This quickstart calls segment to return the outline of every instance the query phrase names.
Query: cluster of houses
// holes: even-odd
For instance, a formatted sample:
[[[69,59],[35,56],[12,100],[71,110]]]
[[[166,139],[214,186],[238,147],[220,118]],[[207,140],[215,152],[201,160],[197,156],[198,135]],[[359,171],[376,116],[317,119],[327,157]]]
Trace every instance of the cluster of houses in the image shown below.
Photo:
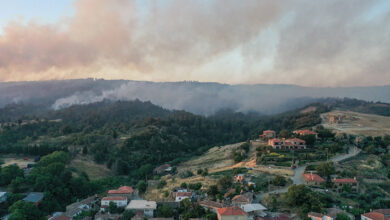
[[[268,145],[272,147],[273,149],[278,150],[301,150],[306,149],[306,142],[303,140],[299,138],[288,138],[290,139],[282,138],[277,138],[276,132],[272,130],[265,130],[260,136],[260,140],[268,141]],[[313,131],[307,130],[296,130],[292,132],[298,136],[313,135],[317,138],[318,138],[318,133]]]
[[[349,213],[339,209],[335,208],[329,208],[327,209],[326,210],[326,214],[313,212],[308,213],[308,218],[312,220],[335,220],[337,219],[337,215],[341,213],[347,215],[351,220],[355,220],[355,216]],[[363,220],[390,220],[390,209],[378,209],[367,213],[361,214],[360,219]]]
[[[52,213],[54,214],[47,219],[52,220],[70,220],[75,218],[83,212],[94,210],[99,210],[94,217],[95,220],[120,219],[121,214],[109,213],[109,207],[111,203],[115,204],[117,208],[122,208],[125,210],[132,210],[135,214],[137,218],[141,219],[148,218],[152,218],[157,207],[157,203],[154,201],[150,201],[138,199],[135,199],[134,189],[129,186],[123,186],[117,189],[113,189],[108,191],[106,196],[100,199],[97,195],[92,196],[85,199],[81,201],[71,204],[66,207],[66,211],[62,213],[60,212]]]
[[[347,187],[351,189],[353,191],[358,192],[359,188],[359,181],[355,178],[334,178],[331,180],[333,184],[333,190],[340,192]],[[302,175],[303,177],[306,185],[311,186],[323,186],[323,185],[326,181],[326,180],[317,174],[309,173],[305,173]]]

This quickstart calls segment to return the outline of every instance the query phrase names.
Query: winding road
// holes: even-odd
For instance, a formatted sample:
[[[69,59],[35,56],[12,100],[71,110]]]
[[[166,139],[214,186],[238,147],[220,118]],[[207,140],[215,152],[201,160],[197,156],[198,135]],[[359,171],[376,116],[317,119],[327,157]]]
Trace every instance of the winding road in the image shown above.
[[[298,185],[300,184],[304,184],[304,179],[303,181],[302,175],[308,165],[316,165],[321,163],[324,161],[318,161],[320,162],[315,162],[303,165],[298,167],[294,170],[294,175],[290,179],[294,182],[292,183]],[[340,154],[333,157],[328,161],[336,162],[339,162],[344,160],[355,156],[360,153],[360,149],[354,146],[350,146],[347,154]],[[258,194],[256,196],[256,201],[258,202],[268,194],[283,193],[287,192],[289,187],[288,186],[276,190],[264,193]]]

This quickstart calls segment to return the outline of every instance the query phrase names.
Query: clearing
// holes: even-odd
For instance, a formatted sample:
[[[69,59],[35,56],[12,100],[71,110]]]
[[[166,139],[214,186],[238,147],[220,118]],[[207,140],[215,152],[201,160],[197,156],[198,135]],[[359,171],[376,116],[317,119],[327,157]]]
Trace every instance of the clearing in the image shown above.
[[[19,168],[26,168],[27,166],[27,164],[34,164],[34,157],[24,156],[26,157],[20,156],[5,155],[0,157],[3,161],[5,163],[0,166],[4,167],[10,165],[15,164],[19,166]]]
[[[78,173],[82,171],[85,171],[88,175],[90,179],[96,179],[111,176],[111,172],[105,165],[101,165],[94,162],[92,158],[84,157],[82,156],[78,156],[72,160],[69,166],[71,168],[75,169],[75,172]]]
[[[337,132],[342,133],[357,135],[373,136],[377,136],[390,135],[390,117],[383,116],[372,114],[367,114],[341,110],[335,110],[321,115],[322,121],[322,125],[326,128],[334,130]],[[340,121],[337,123],[330,123],[330,116],[340,117]]]

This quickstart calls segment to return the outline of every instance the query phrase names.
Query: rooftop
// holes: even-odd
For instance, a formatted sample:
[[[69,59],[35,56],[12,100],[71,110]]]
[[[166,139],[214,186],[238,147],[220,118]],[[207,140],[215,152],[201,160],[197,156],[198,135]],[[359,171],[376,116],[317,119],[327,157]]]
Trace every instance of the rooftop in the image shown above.
[[[139,200],[131,200],[131,201],[126,208],[127,209],[151,209],[155,210],[157,206],[156,202],[155,201]]]
[[[190,192],[177,192],[176,195],[176,197],[182,197],[187,196],[188,197],[192,196],[192,193]]]
[[[43,193],[39,192],[32,192],[30,193],[23,199],[24,201],[36,203],[41,201],[43,199],[44,195]]]
[[[108,197],[104,197],[103,196],[102,201],[105,200],[113,201],[116,200],[114,201],[123,200],[127,200],[127,198],[126,197],[114,196],[110,196]]]
[[[311,182],[325,182],[325,179],[324,179],[318,175],[316,174],[309,173],[305,173],[302,175],[306,181]]]
[[[257,203],[253,203],[251,204],[246,204],[241,206],[241,207],[244,211],[248,213],[248,212],[259,211],[263,211],[267,209],[261,204]]]
[[[361,214],[364,216],[373,220],[390,220],[390,216],[389,218],[390,213],[390,209],[376,209],[378,210],[373,210],[372,212]]]
[[[238,207],[224,207],[226,208],[222,208],[218,209],[218,214],[222,216],[240,216],[245,215],[246,217],[247,213],[245,211]]]

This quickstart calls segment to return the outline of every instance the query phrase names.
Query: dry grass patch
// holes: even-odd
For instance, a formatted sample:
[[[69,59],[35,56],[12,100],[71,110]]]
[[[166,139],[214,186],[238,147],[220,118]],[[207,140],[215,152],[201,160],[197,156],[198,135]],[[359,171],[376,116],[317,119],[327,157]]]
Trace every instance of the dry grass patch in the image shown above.
[[[90,179],[96,179],[105,177],[112,176],[111,172],[105,165],[101,165],[94,162],[93,161],[92,159],[87,157],[77,156],[76,158],[72,160],[69,166],[70,168],[74,168],[75,169],[79,172],[83,171],[87,173]]]

